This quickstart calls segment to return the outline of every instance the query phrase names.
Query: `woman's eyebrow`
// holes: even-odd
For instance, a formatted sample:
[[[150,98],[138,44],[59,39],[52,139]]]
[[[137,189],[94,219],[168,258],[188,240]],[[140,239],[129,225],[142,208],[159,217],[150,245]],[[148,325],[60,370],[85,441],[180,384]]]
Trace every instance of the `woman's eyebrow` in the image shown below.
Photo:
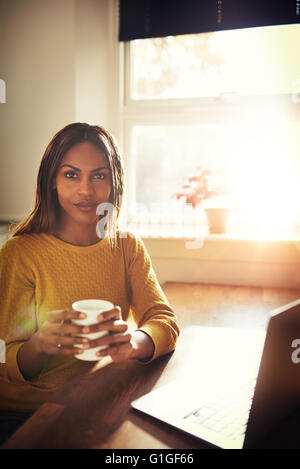
[[[81,169],[78,168],[72,165],[68,164],[65,164],[61,166],[61,168],[66,167],[70,167],[75,170],[79,172],[81,172]],[[106,166],[102,166],[102,167],[97,168],[90,171],[90,172],[94,172],[105,169],[110,169]]]

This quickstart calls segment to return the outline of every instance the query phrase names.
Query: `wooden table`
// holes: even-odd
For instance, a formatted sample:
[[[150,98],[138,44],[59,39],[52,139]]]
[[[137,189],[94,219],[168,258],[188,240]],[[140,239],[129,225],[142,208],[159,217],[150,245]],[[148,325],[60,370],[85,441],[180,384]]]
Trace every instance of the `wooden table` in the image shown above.
[[[265,329],[269,314],[274,309],[300,297],[300,290],[229,286],[174,283],[165,283],[164,290],[178,317],[182,332],[174,353],[161,357],[146,366],[133,360],[118,364],[106,362],[94,367],[91,373],[73,378],[52,396],[5,444],[3,448],[82,448],[123,449],[184,449],[207,448],[198,439],[173,429],[167,425],[130,409],[130,402],[140,396],[179,377],[187,363],[191,363],[197,352],[197,346],[184,332],[191,325],[207,327],[242,328]]]

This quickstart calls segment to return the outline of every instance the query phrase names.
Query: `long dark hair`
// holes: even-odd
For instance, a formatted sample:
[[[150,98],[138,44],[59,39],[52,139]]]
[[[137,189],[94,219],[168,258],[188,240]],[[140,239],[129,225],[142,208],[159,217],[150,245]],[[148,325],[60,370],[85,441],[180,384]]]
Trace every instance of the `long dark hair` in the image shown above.
[[[104,154],[110,169],[112,185],[110,196],[108,201],[115,209],[108,214],[107,230],[112,247],[116,238],[117,223],[124,189],[124,171],[123,164],[118,147],[114,138],[104,127],[85,123],[72,123],[56,133],[46,148],[40,164],[37,180],[35,198],[35,204],[31,213],[22,221],[17,226],[11,225],[9,233],[9,237],[20,235],[27,233],[51,233],[59,219],[60,213],[60,208],[56,190],[53,190],[53,186],[59,166],[64,156],[69,149],[75,145],[85,141],[89,141],[99,148]]]

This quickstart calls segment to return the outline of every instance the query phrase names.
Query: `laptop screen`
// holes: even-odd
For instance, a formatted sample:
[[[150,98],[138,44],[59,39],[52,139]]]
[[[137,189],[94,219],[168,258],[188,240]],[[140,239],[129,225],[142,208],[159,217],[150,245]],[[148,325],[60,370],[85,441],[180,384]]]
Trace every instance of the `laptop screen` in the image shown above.
[[[254,395],[246,432],[244,447],[252,447],[266,435],[281,421],[290,415],[300,404],[300,366],[295,359],[295,345],[298,338],[300,343],[300,299],[275,311],[270,319],[268,327]]]

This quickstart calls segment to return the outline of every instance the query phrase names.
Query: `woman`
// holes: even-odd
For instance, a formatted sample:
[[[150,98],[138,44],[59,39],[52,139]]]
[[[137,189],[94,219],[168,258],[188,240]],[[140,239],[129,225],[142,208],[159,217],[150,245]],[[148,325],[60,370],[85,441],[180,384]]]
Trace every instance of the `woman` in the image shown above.
[[[160,287],[152,268],[150,259],[141,240],[130,233],[118,231],[117,224],[124,187],[123,164],[116,144],[110,134],[102,127],[79,123],[67,126],[56,134],[47,147],[40,165],[37,182],[35,207],[29,217],[12,230],[11,237],[2,248],[0,255],[0,338],[6,343],[6,363],[0,365],[0,422],[9,421],[9,416],[25,418],[49,398],[51,394],[71,376],[88,370],[92,364],[77,359],[73,356],[88,348],[104,345],[109,347],[99,352],[99,358],[108,355],[116,362],[135,358],[147,362],[174,349],[179,330],[174,313]],[[87,298],[107,300],[115,304],[114,308],[100,315],[97,326],[77,326],[71,320],[82,317],[70,307],[74,301]],[[77,335],[100,331],[109,330],[110,334],[93,341]],[[130,313],[138,328],[133,333],[129,332],[127,322]]]

